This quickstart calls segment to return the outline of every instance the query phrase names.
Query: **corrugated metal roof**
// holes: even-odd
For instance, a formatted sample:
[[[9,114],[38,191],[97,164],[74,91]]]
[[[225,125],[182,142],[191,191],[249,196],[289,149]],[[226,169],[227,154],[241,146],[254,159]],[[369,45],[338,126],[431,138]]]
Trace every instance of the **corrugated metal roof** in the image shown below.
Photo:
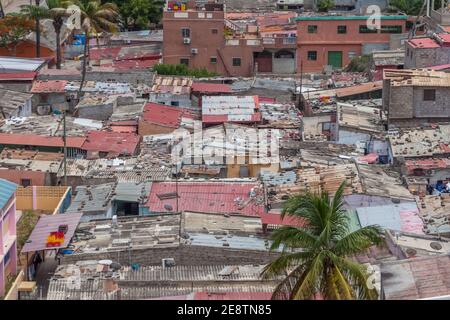
[[[37,74],[37,72],[18,72],[14,73],[0,73],[0,81],[7,81],[11,80],[18,81],[29,81],[34,80]]]
[[[32,146],[55,147],[63,147],[64,145],[62,137],[44,136],[29,134],[16,134],[0,133],[0,144],[5,145],[17,145]],[[85,137],[67,137],[67,147],[74,148],[80,148],[84,143],[86,139]]]
[[[64,242],[60,246],[56,247],[52,247],[52,249],[65,248],[67,247],[71,240],[82,215],[82,213],[64,213],[66,214],[48,215],[41,216],[35,227],[32,232],[25,244],[21,252],[23,253],[44,250],[48,249],[46,244],[47,242],[47,238],[51,232],[57,232],[60,225],[67,225],[69,230],[65,233]]]
[[[39,80],[34,82],[30,92],[35,93],[64,93],[65,91],[66,86],[69,82],[66,80]]]
[[[209,93],[228,93],[232,92],[232,91],[230,86],[226,84],[208,83],[197,82],[192,84],[192,91],[196,92]]]
[[[297,226],[301,227],[306,225],[306,221],[302,219],[287,215],[282,219],[281,214],[275,213],[264,213],[260,215],[261,221],[261,223],[264,224],[278,226],[284,225],[291,226]]]
[[[0,179],[0,211],[4,207],[15,192],[17,188],[17,185],[9,181],[2,179]]]
[[[178,182],[178,193],[179,197],[178,201],[179,211],[185,211],[215,213],[231,213],[252,216],[258,216],[265,211],[262,204],[257,204],[258,194],[254,198],[250,199],[250,194],[252,190],[258,190],[258,185],[254,183],[233,183],[211,182]],[[176,212],[177,203],[176,198],[161,199],[157,196],[176,192],[177,187],[175,182],[158,182],[153,184],[147,204],[151,212]]]
[[[238,122],[257,122],[261,120],[261,114],[259,111],[259,96],[204,96],[202,99],[202,121],[206,123]]]
[[[5,57],[0,57],[0,71],[3,70],[9,70],[32,71],[36,71],[45,63],[45,59],[29,59],[25,58]]]
[[[147,103],[144,108],[144,111],[142,117],[145,121],[167,127],[174,128],[178,128],[180,125],[183,117],[193,118],[192,114],[189,110],[177,107],[173,107],[161,104],[153,103]]]
[[[103,152],[114,153],[120,155],[133,155],[138,147],[140,141],[140,137],[133,133],[110,132],[102,131],[90,131],[87,136],[86,140],[82,147],[84,150],[98,152]]]
[[[197,292],[194,296],[194,300],[271,300],[272,292],[225,292],[221,293],[213,292]]]
[[[386,229],[411,232],[421,234],[423,234],[423,224],[418,214],[418,209],[415,202],[406,202],[404,203],[374,207],[364,207],[356,209],[361,226],[363,227],[371,225],[378,225]]]

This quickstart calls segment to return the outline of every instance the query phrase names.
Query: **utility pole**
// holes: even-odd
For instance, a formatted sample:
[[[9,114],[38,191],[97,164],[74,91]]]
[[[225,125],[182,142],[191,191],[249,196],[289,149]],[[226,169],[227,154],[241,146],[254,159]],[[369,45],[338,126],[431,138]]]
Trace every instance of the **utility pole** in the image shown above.
[[[63,110],[63,134],[64,152],[64,185],[67,186],[67,143],[66,124],[66,110]]]
[[[301,60],[300,63],[300,79],[299,96],[299,108],[302,112],[303,110],[303,101],[302,97],[303,79],[303,60]]]
[[[5,17],[5,15],[3,7],[2,1],[0,0],[0,17],[1,19]]]

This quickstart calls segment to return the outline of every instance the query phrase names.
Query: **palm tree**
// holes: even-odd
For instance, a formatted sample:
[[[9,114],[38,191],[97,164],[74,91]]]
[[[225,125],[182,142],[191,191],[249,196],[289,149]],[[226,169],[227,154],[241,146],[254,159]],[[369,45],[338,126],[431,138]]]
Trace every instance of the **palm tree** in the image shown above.
[[[25,15],[29,18],[35,20],[36,28],[35,26],[36,40],[36,57],[40,57],[41,54],[40,47],[41,40],[40,42],[41,33],[40,24],[40,20],[45,17],[46,12],[45,9],[40,6],[40,0],[35,0],[35,5],[31,4],[31,0],[29,5],[25,5],[21,6],[21,13]]]
[[[116,32],[118,29],[117,23],[119,15],[117,5],[110,3],[106,3],[102,4],[100,0],[73,0],[64,2],[68,5],[72,4],[77,6],[80,8],[81,18],[81,28],[85,35],[85,41],[82,68],[82,77],[78,95],[80,98],[85,80],[89,46],[89,36],[93,31],[97,34],[103,32]]]
[[[64,0],[47,0],[47,8],[45,13],[45,17],[50,18],[52,21],[56,36],[56,65],[57,69],[61,69],[61,63],[62,59],[61,54],[61,30],[65,20],[69,15],[66,8],[64,8],[65,5]]]
[[[343,208],[343,196],[345,181],[340,186],[332,199],[327,192],[316,194],[308,193],[291,197],[286,203],[282,215],[282,219],[287,215],[305,222],[305,227],[285,226],[275,231],[272,235],[273,242],[271,250],[281,249],[281,255],[275,260],[266,266],[262,273],[263,277],[268,278],[275,276],[285,275],[285,279],[277,286],[273,294],[273,299],[286,299],[301,300],[312,299],[318,294],[327,299],[337,300],[344,299],[376,299],[378,295],[375,289],[368,284],[368,274],[365,267],[348,258],[366,250],[370,247],[381,243],[380,230],[379,226],[369,226],[350,233],[349,228],[349,219]]]

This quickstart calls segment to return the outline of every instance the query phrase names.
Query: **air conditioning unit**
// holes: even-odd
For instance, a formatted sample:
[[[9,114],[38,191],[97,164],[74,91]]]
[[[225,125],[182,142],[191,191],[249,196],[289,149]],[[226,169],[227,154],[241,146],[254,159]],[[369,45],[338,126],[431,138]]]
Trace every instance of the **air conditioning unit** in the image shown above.
[[[162,266],[164,269],[168,268],[176,266],[175,265],[175,259],[173,258],[165,258],[163,259],[162,260]]]
[[[191,50],[191,54],[198,54],[198,49],[196,48],[192,48]]]
[[[186,44],[190,44],[191,43],[191,39],[189,38],[183,38],[183,43]]]

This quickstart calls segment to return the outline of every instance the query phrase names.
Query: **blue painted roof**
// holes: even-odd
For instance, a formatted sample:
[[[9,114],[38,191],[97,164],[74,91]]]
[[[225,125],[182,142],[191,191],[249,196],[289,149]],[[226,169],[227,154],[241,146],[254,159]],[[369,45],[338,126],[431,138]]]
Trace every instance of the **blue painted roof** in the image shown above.
[[[17,189],[17,185],[9,181],[2,179],[0,179],[0,208],[3,208],[14,193]]]

